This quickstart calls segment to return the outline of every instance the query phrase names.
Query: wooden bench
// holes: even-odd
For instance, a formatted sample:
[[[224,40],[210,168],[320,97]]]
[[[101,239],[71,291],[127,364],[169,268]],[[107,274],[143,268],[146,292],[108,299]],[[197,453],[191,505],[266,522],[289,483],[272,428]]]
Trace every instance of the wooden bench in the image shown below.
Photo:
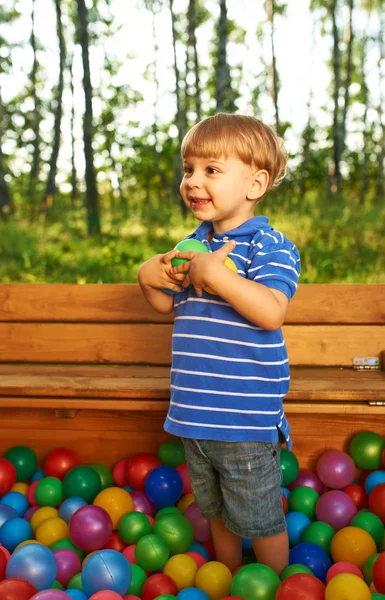
[[[32,446],[41,458],[52,448],[65,445],[77,450],[85,462],[98,461],[110,466],[119,459],[143,451],[154,452],[168,436],[163,430],[163,421],[168,407],[172,316],[159,315],[146,304],[137,285],[122,285],[0,284],[0,455],[12,445],[21,444]],[[310,285],[302,284],[291,304],[284,328],[292,370],[292,384],[284,405],[292,427],[293,449],[303,466],[312,466],[322,451],[329,448],[346,448],[353,434],[361,430],[373,430],[385,436],[385,373],[383,368],[359,370],[352,369],[353,357],[380,356],[385,349],[385,285]]]

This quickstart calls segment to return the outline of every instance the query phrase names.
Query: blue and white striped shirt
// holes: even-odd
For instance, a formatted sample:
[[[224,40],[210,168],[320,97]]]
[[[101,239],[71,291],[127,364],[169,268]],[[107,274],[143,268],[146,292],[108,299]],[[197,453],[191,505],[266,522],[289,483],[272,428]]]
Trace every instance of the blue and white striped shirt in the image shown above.
[[[165,426],[166,431],[177,436],[199,439],[230,441],[277,441],[279,428],[291,449],[290,428],[283,411],[283,400],[289,389],[290,375],[287,352],[282,330],[267,331],[251,323],[218,296],[204,292],[200,299],[191,286],[175,297],[174,306],[175,316],[172,342],[171,399]],[[283,292],[290,299],[296,291],[300,268],[300,260],[297,248],[280,232],[274,231],[267,218],[259,216],[251,219],[237,228],[222,234],[215,233],[210,246],[207,238],[212,229],[211,222],[204,222],[188,237],[200,240],[214,252],[230,240],[236,240],[236,246],[229,256],[236,264],[239,275]]]

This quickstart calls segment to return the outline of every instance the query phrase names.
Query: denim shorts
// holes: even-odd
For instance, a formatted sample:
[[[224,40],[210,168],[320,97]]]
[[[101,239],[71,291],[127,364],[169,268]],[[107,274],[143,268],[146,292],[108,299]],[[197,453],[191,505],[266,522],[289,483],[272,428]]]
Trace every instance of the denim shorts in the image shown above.
[[[280,456],[281,442],[227,442],[212,440],[199,440],[182,438],[185,449],[189,475],[194,498],[203,515],[209,519],[222,517],[227,528],[239,536],[252,539],[270,537],[286,531],[286,523],[282,505]]]

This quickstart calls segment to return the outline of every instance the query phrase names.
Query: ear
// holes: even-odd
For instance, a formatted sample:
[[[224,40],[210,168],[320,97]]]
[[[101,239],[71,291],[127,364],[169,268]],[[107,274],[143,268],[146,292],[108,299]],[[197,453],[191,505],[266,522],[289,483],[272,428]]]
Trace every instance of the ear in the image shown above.
[[[252,181],[247,197],[250,200],[257,200],[261,198],[266,192],[268,186],[269,180],[269,175],[266,170],[262,169],[254,173],[253,172]]]

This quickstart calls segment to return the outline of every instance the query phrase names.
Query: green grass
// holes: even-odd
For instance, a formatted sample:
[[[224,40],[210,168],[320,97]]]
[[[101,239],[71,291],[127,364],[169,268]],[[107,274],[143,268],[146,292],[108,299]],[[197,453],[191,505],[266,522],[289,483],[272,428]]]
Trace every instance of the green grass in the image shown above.
[[[60,222],[48,223],[41,219],[32,224],[26,220],[15,219],[0,223],[0,282],[132,283],[136,281],[137,270],[141,263],[154,254],[168,251],[198,224],[190,216],[185,222],[181,218],[171,217],[169,225],[144,225],[136,215],[127,221],[116,223],[103,216],[103,232],[100,237],[88,238],[85,228],[85,215],[80,209],[66,214]],[[355,282],[368,283],[385,283],[385,208],[369,207],[342,208],[337,207],[320,210],[316,207],[305,212],[292,212],[288,214],[275,208],[275,214],[270,214],[270,219],[275,228],[286,234],[298,247],[301,253],[302,267],[300,282],[305,283]]]

